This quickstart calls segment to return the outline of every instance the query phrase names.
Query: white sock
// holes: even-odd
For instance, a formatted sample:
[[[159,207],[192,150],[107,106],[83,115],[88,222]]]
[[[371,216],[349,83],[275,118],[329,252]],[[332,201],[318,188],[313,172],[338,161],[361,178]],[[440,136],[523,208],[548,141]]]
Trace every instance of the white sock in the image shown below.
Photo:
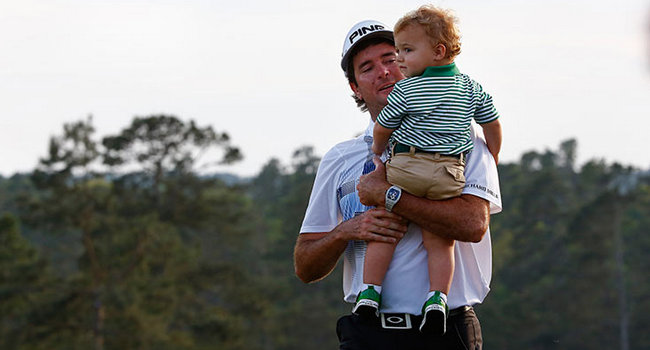
[[[380,294],[381,294],[382,287],[381,285],[365,284],[365,282],[362,289],[361,289],[362,291],[368,289],[368,287],[372,286],[375,291]]]
[[[435,295],[435,293],[439,293],[441,298],[444,302],[446,305],[447,303],[447,296],[445,293],[438,291],[429,291],[429,292],[427,295],[427,296],[426,300],[430,300],[428,299]]]

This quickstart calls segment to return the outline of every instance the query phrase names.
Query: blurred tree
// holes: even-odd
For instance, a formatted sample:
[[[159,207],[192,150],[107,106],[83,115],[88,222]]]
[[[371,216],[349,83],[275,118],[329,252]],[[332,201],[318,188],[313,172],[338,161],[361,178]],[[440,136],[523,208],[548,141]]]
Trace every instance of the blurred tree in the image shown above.
[[[650,249],[650,204],[650,174],[646,171],[644,180],[635,190],[632,196],[626,199],[621,221],[622,237],[624,244],[624,259],[623,263],[628,296],[627,310],[629,314],[629,349],[650,349],[650,332],[646,331],[650,328],[650,301],[648,297],[650,293],[650,280],[647,275],[650,270],[650,260],[647,253]]]
[[[236,267],[243,260],[230,261],[247,245],[252,226],[245,223],[250,217],[251,204],[240,190],[229,188],[215,178],[201,177],[193,171],[199,153],[214,147],[224,147],[225,154],[220,162],[232,162],[240,157],[238,150],[229,145],[227,134],[217,135],[210,127],[199,128],[192,122],[187,124],[169,115],[135,119],[132,125],[116,136],[104,137],[102,146],[95,140],[92,119],[65,125],[63,135],[52,138],[48,155],[31,177],[41,194],[27,203],[30,223],[41,229],[62,234],[79,234],[83,249],[78,264],[78,273],[67,278],[68,294],[42,312],[60,312],[63,319],[43,331],[45,343],[54,344],[54,339],[61,337],[60,324],[67,324],[66,343],[72,347],[103,349],[107,348],[172,349],[195,348],[208,344],[225,349],[253,349],[256,340],[244,337],[245,330],[250,328],[240,314],[257,295],[245,303],[232,299],[232,290],[242,290],[241,284],[250,281],[247,270]],[[98,170],[103,162],[115,169],[127,170],[119,173]],[[229,275],[237,275],[241,280],[229,285],[223,283]]]
[[[482,307],[488,318],[493,317],[499,321],[494,327],[486,326],[486,335],[491,334],[502,340],[496,347],[506,349],[528,348],[533,349],[543,348],[556,340],[559,314],[551,296],[561,288],[562,282],[554,277],[566,258],[562,249],[563,237],[567,234],[566,221],[575,209],[575,193],[572,185],[575,173],[567,160],[572,157],[570,149],[561,149],[559,154],[548,150],[543,153],[529,152],[522,157],[521,166],[500,166],[504,213],[494,216],[490,231],[494,233],[495,272],[493,285],[495,292]],[[517,339],[514,341],[503,341],[507,339]],[[504,314],[501,310],[511,310]],[[521,313],[516,318],[511,315]]]
[[[562,143],[558,152],[529,152],[523,155],[520,164],[500,164],[499,169],[505,212],[492,218],[491,227],[494,251],[494,272],[491,292],[485,303],[478,308],[487,345],[501,349],[604,348],[619,348],[624,328],[630,328],[629,344],[632,349],[640,337],[633,335],[639,321],[635,315],[645,314],[624,304],[638,303],[629,280],[644,274],[639,270],[631,269],[627,257],[648,249],[647,240],[631,236],[630,227],[632,210],[642,205],[629,203],[639,201],[635,196],[623,198],[613,193],[610,185],[617,177],[635,172],[618,164],[608,165],[601,161],[589,161],[578,172],[574,171],[575,143],[571,140]],[[630,310],[629,317],[625,317],[625,309]],[[629,246],[628,241],[636,242]]]
[[[289,166],[272,158],[250,183],[225,184],[215,176],[201,175],[200,157],[220,154],[214,164],[238,158],[226,135],[165,115],[138,118],[127,128],[98,142],[90,119],[65,125],[62,134],[51,139],[47,155],[32,174],[0,179],[0,213],[12,213],[0,217],[0,349],[116,349],[127,348],[150,349],[331,349],[338,345],[332,328],[339,316],[350,311],[342,301],[340,268],[318,284],[305,285],[294,276],[291,253],[300,227],[319,160],[310,146],[297,149]],[[648,322],[650,283],[647,279],[650,215],[649,175],[633,169],[595,159],[576,168],[577,143],[568,139],[555,150],[523,153],[520,162],[499,164],[504,211],[491,219],[494,259],[492,289],[485,303],[477,307],[487,349],[649,348]],[[611,187],[621,175],[636,179],[623,197]]]
[[[55,281],[45,260],[41,258],[35,248],[25,239],[21,235],[16,218],[9,214],[3,214],[0,218],[0,348],[5,349],[17,348],[22,344],[33,342],[34,333],[32,327],[37,326],[31,317],[41,306],[49,301],[51,296],[47,286]]]
[[[252,182],[250,191],[260,212],[264,213],[264,221],[258,232],[264,233],[262,238],[265,248],[263,258],[263,274],[273,307],[267,314],[268,320],[264,327],[266,334],[266,349],[327,349],[336,348],[338,343],[332,328],[339,316],[350,311],[342,300],[341,283],[342,278],[340,269],[336,269],[329,277],[315,284],[305,285],[295,277],[293,263],[293,248],[300,229],[320,158],[314,155],[312,147],[299,147],[293,154],[291,166],[284,166],[276,159],[270,160]]]
[[[200,128],[192,121],[185,123],[174,116],[166,115],[155,115],[146,117],[136,117],[128,128],[126,128],[118,135],[105,137],[101,142],[105,148],[104,163],[113,166],[121,166],[135,163],[139,169],[151,172],[156,185],[160,182],[165,173],[170,171],[183,172],[191,171],[202,154],[213,147],[224,147],[224,155],[218,163],[232,163],[242,158],[239,149],[230,145],[230,139],[227,133],[216,133],[211,126]]]

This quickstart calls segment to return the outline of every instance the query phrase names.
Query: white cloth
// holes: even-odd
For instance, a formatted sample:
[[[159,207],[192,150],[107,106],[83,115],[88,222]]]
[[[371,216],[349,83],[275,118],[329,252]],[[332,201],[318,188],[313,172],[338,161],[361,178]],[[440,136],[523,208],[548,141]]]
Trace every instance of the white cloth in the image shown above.
[[[369,144],[374,124],[370,123],[364,134],[355,139],[336,144],[321,160],[300,233],[330,232],[343,220],[349,219],[369,208],[360,203],[356,188],[359,178],[372,155]],[[381,312],[401,312],[419,315],[429,289],[427,254],[423,246],[420,227],[411,223],[406,234],[397,246],[382,288]],[[455,271],[448,297],[449,309],[481,303],[489,291],[492,270],[490,229],[479,243],[455,242]],[[466,183],[463,193],[475,195],[489,201],[491,214],[501,211],[500,191],[496,166],[486,147],[481,130],[473,124],[472,133],[474,149],[467,158],[465,171]],[[344,272],[343,281],[344,301],[354,303],[361,289],[363,278],[363,265],[366,243],[362,241],[350,241],[344,255]]]

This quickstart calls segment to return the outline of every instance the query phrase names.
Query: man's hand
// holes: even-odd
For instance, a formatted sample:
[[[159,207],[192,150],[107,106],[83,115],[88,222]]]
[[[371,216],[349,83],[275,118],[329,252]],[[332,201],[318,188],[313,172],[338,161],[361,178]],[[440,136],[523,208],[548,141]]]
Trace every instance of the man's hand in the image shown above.
[[[334,268],[338,260],[351,240],[358,240],[394,243],[403,237],[407,229],[407,223],[403,218],[382,208],[373,208],[355,217],[341,223],[330,232],[310,233],[301,233],[297,240],[294,252],[294,262],[296,275],[305,283],[313,282],[321,279],[328,275]]]
[[[376,167],[375,170],[368,174],[361,176],[357,188],[361,203],[365,205],[372,206],[383,207],[385,204],[385,194],[390,186],[386,179],[386,171],[385,166],[378,157],[374,156],[373,161]]]
[[[351,219],[344,222],[337,228],[340,234],[344,236],[346,241],[353,240],[374,241],[381,242],[394,243],[401,239],[406,232],[408,227],[408,222],[400,216],[387,211],[383,208],[373,208]]]

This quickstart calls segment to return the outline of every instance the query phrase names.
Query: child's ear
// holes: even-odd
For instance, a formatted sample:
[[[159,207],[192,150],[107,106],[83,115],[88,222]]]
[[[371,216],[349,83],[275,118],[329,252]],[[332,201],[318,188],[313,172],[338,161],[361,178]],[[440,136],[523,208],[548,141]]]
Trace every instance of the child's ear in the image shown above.
[[[434,58],[437,60],[441,60],[445,58],[446,54],[446,48],[444,44],[440,43],[438,43],[434,48]]]

